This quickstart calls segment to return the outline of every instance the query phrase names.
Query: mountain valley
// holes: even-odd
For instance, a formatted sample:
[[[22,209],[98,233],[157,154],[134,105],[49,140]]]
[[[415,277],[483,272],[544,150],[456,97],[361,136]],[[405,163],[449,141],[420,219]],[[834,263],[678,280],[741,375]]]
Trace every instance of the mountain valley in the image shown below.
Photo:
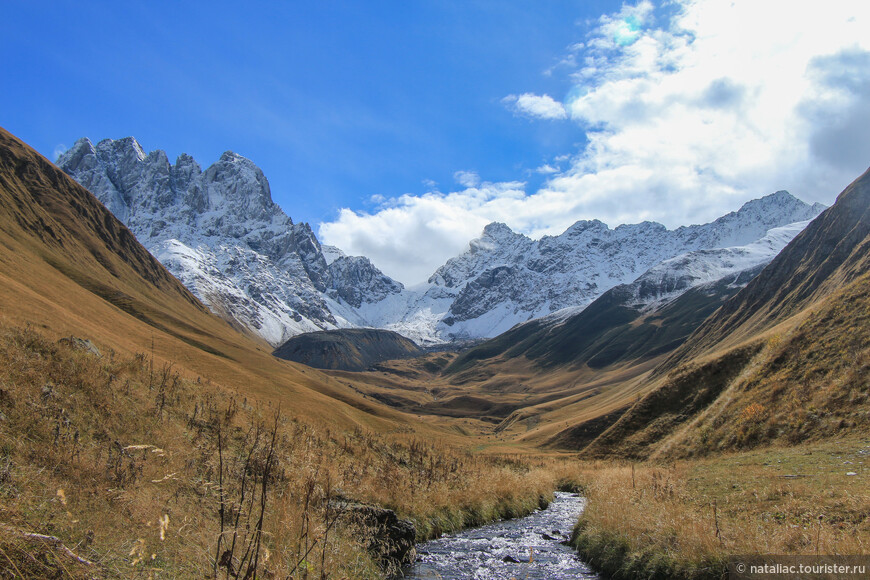
[[[589,502],[571,540],[586,562],[615,577],[719,578],[734,554],[868,554],[870,536],[870,345],[870,171],[857,178],[829,208],[805,203],[783,191],[762,197],[708,224],[669,229],[651,222],[610,228],[598,220],[577,222],[561,235],[532,240],[496,222],[433,274],[425,286],[410,289],[382,274],[370,260],[322,246],[308,225],[293,222],[272,200],[268,180],[252,162],[229,151],[205,171],[186,154],[171,164],[161,150],[146,154],[134,139],[77,142],[54,165],[7,131],[0,130],[0,573],[10,577],[388,577],[413,561],[413,544],[457,529],[532,512],[550,501],[554,489],[582,490]]]

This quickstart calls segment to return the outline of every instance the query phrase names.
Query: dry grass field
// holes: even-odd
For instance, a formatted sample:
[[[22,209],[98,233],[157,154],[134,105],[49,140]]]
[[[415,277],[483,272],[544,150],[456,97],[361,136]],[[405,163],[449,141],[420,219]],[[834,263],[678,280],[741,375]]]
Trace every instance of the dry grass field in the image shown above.
[[[421,539],[444,530],[529,511],[552,492],[555,483],[550,470],[528,465],[521,459],[471,455],[467,436],[443,418],[408,414],[366,395],[349,380],[272,357],[268,347],[211,314],[173,277],[89,194],[43,158],[6,132],[0,132],[0,326],[3,352],[0,358],[0,541],[2,574],[13,577],[78,576],[203,577],[217,568],[225,575],[242,577],[251,569],[301,577],[363,577],[379,575],[365,537],[351,522],[338,522],[329,507],[331,498],[377,503],[415,522]],[[103,354],[99,357],[57,341],[70,335],[91,341]],[[226,536],[237,538],[227,558]],[[83,565],[65,550],[94,563]]]
[[[870,552],[870,487],[864,463],[869,451],[870,333],[868,177],[846,191],[847,210],[832,214],[700,327],[679,349],[597,367],[571,362],[544,367],[527,356],[476,358],[448,352],[386,363],[369,372],[322,371],[274,358],[268,345],[212,314],[160,265],[102,205],[42,157],[0,129],[0,576],[15,578],[246,578],[375,578],[389,572],[372,529],[336,506],[349,501],[381,506],[414,523],[418,541],[453,529],[530,512],[557,489],[582,485],[590,503],[574,535],[578,548],[592,563],[619,578],[720,578],[728,554],[865,554]]]
[[[766,554],[845,555],[870,554],[870,438],[853,437],[792,447],[778,447],[723,455],[711,458],[661,464],[595,463],[584,468],[585,492],[590,500],[573,539],[584,558],[617,578],[722,578],[728,555]]]
[[[35,329],[2,325],[0,339],[0,574],[13,577],[200,577],[257,569],[267,577],[377,577],[381,574],[366,547],[370,540],[357,524],[330,507],[333,500],[346,499],[381,505],[414,522],[420,541],[444,531],[529,512],[548,499],[567,472],[560,462],[529,462],[520,457],[479,455],[405,431],[386,435],[359,427],[345,430],[239,395],[214,381],[185,379],[171,364],[155,362],[147,352],[128,357],[104,348],[100,355],[47,337]],[[78,563],[65,549],[94,564]],[[56,538],[64,549],[35,534]]]

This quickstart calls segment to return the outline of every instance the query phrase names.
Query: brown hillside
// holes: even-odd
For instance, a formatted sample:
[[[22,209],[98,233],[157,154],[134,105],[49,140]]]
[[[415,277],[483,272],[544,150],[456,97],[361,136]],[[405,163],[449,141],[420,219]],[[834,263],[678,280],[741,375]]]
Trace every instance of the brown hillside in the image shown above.
[[[343,383],[296,364],[277,360],[269,354],[268,346],[239,333],[211,313],[158,262],[112,214],[87,191],[35,151],[4,130],[0,129],[0,282],[0,309],[7,324],[34,324],[55,337],[74,335],[93,340],[99,346],[130,354],[152,352],[159,362],[170,362],[190,376],[198,376],[242,390],[242,395],[278,404],[304,414],[342,424],[362,424],[384,429],[395,420],[403,421],[401,414],[383,405],[367,400]]]
[[[0,555],[0,577],[18,578],[245,577],[297,577],[304,562],[306,577],[379,578],[406,555],[386,558],[387,538],[352,514],[336,514],[334,500],[352,500],[390,507],[416,525],[416,537],[424,539],[442,531],[532,511],[556,485],[557,470],[519,460],[476,456],[458,447],[479,441],[466,435],[475,425],[446,418],[422,417],[393,408],[365,393],[352,373],[327,373],[273,357],[266,345],[242,334],[211,313],[171,276],[93,196],[16,138],[0,128]]]
[[[664,368],[697,355],[707,350],[729,344],[770,328],[840,289],[870,270],[870,168],[838,196],[836,203],[818,217],[800,234],[748,285],[701,326],[684,346],[676,351]]]
[[[766,269],[699,327],[689,340],[650,375],[651,391],[583,451],[590,456],[685,456],[772,443],[794,444],[809,440],[870,432],[868,416],[870,389],[870,222],[870,172],[865,173],[840,194],[836,203],[808,226]]]

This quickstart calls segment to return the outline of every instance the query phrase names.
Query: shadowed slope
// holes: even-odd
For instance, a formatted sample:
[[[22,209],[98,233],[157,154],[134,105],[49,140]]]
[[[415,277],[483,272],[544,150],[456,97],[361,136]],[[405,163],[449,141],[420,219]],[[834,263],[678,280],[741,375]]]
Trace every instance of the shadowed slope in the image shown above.
[[[774,442],[791,443],[870,430],[867,411],[870,392],[870,184],[870,172],[865,173],[841,193],[836,203],[808,226],[765,270],[699,327],[686,343],[653,372],[656,387],[584,450],[587,455],[645,457],[651,455],[682,456],[727,449],[736,449]]]
[[[0,129],[0,268],[0,309],[9,324],[38,324],[55,336],[74,335],[90,338],[102,346],[129,353],[149,351],[162,361],[175,363],[187,373],[246,390],[244,394],[279,403],[292,394],[292,406],[296,411],[338,423],[384,425],[378,415],[399,419],[401,414],[365,399],[337,380],[271,357],[266,344],[242,335],[211,313],[136,241],[130,231],[87,191],[36,152],[4,130]]]
[[[315,368],[354,371],[363,371],[377,363],[390,360],[406,358],[420,355],[424,352],[412,341],[394,332],[380,329],[364,328],[366,329],[344,329],[306,333],[293,337],[276,349],[273,353],[278,358],[299,362]]]
[[[705,323],[685,346],[677,351],[665,366],[673,365],[722,344],[732,344],[746,335],[756,334],[777,324],[845,286],[870,269],[870,169],[845,189],[838,197],[836,203],[818,217],[781,252],[752,282]]]
[[[513,359],[525,359],[540,372],[553,372],[557,367],[580,368],[585,366],[598,370],[619,364],[634,364],[669,353],[681,345],[696,328],[728,298],[759,272],[761,268],[752,268],[736,276],[692,288],[675,298],[660,305],[646,308],[632,305],[634,297],[632,285],[620,285],[608,291],[580,312],[562,321],[543,318],[520,325],[499,336],[460,354],[444,372],[455,381],[461,382],[466,374],[479,374],[482,368],[492,368],[494,373],[499,366]]]

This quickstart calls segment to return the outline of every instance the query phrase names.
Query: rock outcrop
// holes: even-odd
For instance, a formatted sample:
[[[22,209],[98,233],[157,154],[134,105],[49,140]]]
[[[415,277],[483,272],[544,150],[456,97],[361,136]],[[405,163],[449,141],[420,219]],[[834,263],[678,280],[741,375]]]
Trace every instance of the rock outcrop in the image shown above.
[[[355,371],[363,371],[380,362],[417,356],[424,353],[414,342],[394,332],[380,329],[361,328],[363,329],[344,329],[306,333],[292,338],[276,349],[273,354],[279,358],[302,363],[316,368]]]
[[[358,526],[366,539],[368,549],[388,577],[398,576],[403,568],[412,565],[416,557],[416,528],[412,522],[399,519],[394,511],[372,505],[349,501],[340,500],[331,502],[330,507],[338,511],[341,517]]]
[[[57,160],[60,167],[97,196],[136,236],[139,241],[214,312],[260,336],[275,346],[302,332],[359,325],[361,321],[344,319],[342,305],[349,298],[351,309],[402,291],[402,285],[386,277],[365,258],[342,258],[328,265],[319,243],[308,223],[295,223],[272,201],[270,186],[262,171],[252,161],[229,151],[204,171],[190,155],[182,154],[172,166],[163,150],[146,154],[134,138],[100,141],[96,146],[83,138]]]

